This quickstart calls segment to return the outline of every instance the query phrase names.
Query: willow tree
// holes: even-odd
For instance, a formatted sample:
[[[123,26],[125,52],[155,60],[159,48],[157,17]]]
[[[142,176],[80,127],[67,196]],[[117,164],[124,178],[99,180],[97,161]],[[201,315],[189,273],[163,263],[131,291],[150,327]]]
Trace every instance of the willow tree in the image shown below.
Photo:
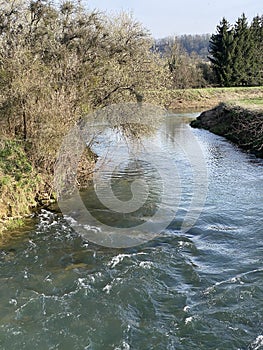
[[[166,83],[166,76],[162,63],[150,50],[152,42],[148,32],[129,15],[123,14],[111,19],[95,11],[89,11],[82,6],[80,2],[64,1],[55,6],[51,0],[19,0],[10,2],[2,1],[0,8],[0,66],[1,102],[0,116],[9,135],[24,141],[25,147],[34,164],[48,172],[52,172],[57,150],[62,138],[73,124],[90,111],[113,102],[124,102],[132,99],[136,101],[142,99],[143,91],[150,87],[156,89]]]
[[[71,51],[62,40],[68,24],[63,20],[67,18],[67,13],[60,12],[52,6],[51,2],[38,0],[29,2],[25,1],[10,2],[6,6],[1,8],[1,16],[7,18],[7,25],[2,26],[0,57],[0,68],[2,73],[1,110],[1,119],[8,119],[8,132],[11,136],[24,141],[25,147],[35,165],[44,169],[49,172],[52,168],[55,158],[55,154],[62,137],[77,118],[80,82],[75,78],[80,66],[75,50]],[[85,21],[90,21],[89,16]]]
[[[113,102],[125,101],[133,99],[135,101],[143,98],[143,92],[149,88],[154,89],[163,88],[169,79],[164,63],[159,56],[154,54],[151,50],[153,43],[152,39],[149,34],[140,23],[133,19],[131,15],[126,13],[122,13],[112,18],[104,18],[105,29],[107,34],[99,52],[100,57],[99,60],[103,64],[96,76],[98,80],[97,84],[98,88],[94,89],[92,94],[94,106],[106,105]]]

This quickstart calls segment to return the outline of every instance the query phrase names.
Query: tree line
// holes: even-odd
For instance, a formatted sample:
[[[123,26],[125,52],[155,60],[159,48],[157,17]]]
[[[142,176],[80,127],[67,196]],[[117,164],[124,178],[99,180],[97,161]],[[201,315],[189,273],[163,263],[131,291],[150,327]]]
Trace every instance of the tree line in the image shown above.
[[[202,35],[188,35],[176,36],[155,40],[153,50],[159,53],[169,71],[171,78],[171,88],[177,88],[181,89],[188,88],[201,88],[207,86],[213,82],[211,66],[207,58],[210,35],[206,34]]]
[[[157,48],[159,52],[163,54],[167,50],[167,46],[173,41],[176,41],[183,51],[190,56],[197,56],[202,59],[206,61],[208,60],[207,55],[208,57],[208,52],[210,37],[211,39],[211,34],[186,34],[182,35],[177,35],[173,37],[168,37],[160,39],[155,39],[155,48]]]
[[[195,35],[187,34],[189,35],[183,34],[185,35],[179,35],[178,40],[181,45],[186,51],[189,55],[197,55],[206,61],[207,61],[208,50],[210,37],[211,37],[211,34],[193,34]]]
[[[214,75],[215,83],[221,86],[255,86],[263,84],[263,16],[258,16],[254,17],[250,25],[244,13],[237,20],[233,26],[224,17],[217,27],[216,33],[211,36],[209,51],[209,59],[211,62]]]

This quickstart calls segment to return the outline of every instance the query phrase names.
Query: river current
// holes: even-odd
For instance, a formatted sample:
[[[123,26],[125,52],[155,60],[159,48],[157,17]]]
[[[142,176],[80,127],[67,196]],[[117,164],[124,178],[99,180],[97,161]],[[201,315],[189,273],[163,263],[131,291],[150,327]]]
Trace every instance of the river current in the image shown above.
[[[91,350],[193,350],[260,350],[263,346],[263,161],[238,149],[223,138],[202,130],[191,129],[188,124],[195,114],[170,114],[164,121],[155,142],[178,162],[181,198],[174,218],[161,233],[142,243],[121,248],[113,248],[94,243],[79,234],[61,214],[44,209],[22,229],[13,232],[13,237],[0,250],[0,350],[32,349]],[[194,194],[194,173],[179,148],[190,147],[193,140],[197,140],[205,161],[207,180],[204,186],[204,202],[196,221],[182,231],[182,223],[190,207],[190,201]],[[111,218],[111,212],[91,201],[91,191],[81,192],[81,198],[98,218],[105,217],[120,228],[130,220],[127,216]],[[120,169],[115,177],[121,181],[137,169]],[[168,164],[165,158],[159,168],[165,168],[167,174],[172,173],[173,158]],[[127,185],[127,180],[116,195],[121,200],[128,200],[123,192]],[[172,206],[173,196],[167,196],[166,207]],[[170,189],[171,194],[177,190],[171,184]]]

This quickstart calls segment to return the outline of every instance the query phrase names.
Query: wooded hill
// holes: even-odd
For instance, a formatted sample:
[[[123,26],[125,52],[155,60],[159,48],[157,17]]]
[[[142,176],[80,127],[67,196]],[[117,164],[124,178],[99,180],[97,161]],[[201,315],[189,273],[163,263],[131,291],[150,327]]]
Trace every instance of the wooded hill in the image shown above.
[[[211,37],[211,34],[198,34],[188,35],[184,34],[186,35],[181,35],[173,37],[169,37],[155,40],[155,49],[156,49],[163,54],[165,53],[168,47],[172,41],[175,41],[181,46],[182,50],[190,56],[197,56],[202,59],[206,61],[208,60],[207,55],[208,57],[209,41]]]

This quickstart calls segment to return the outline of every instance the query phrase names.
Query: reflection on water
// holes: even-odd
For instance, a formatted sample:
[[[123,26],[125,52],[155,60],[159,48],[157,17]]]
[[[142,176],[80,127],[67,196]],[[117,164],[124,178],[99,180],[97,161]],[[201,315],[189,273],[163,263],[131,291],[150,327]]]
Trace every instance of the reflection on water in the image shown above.
[[[134,196],[134,192],[132,189],[136,180],[137,181],[143,178],[143,184],[139,183],[139,188],[136,189],[141,193],[145,190],[145,193],[142,199],[142,203],[139,202],[135,209],[128,212],[117,212],[109,209],[100,201],[93,185],[89,190],[81,191],[81,197],[88,209],[98,221],[113,227],[132,227],[146,221],[148,217],[152,217],[155,213],[162,194],[162,181],[156,169],[152,168],[148,163],[141,160],[128,160],[120,164],[112,173],[104,172],[103,175],[106,179],[109,178],[111,187],[114,197],[123,202],[131,201]],[[100,190],[103,197],[107,196],[108,187],[106,186]],[[146,194],[145,187],[147,187],[147,192]]]
[[[1,284],[0,317],[0,348],[4,350],[23,349],[170,349],[174,350],[207,349],[258,350],[263,348],[263,260],[262,220],[263,214],[262,161],[241,151],[222,138],[201,130],[190,130],[183,120],[188,117],[172,115],[167,118],[155,141],[167,152],[174,155],[175,163],[165,163],[167,174],[172,177],[175,164],[181,180],[180,202],[174,219],[162,234],[141,246],[122,249],[107,248],[89,242],[76,232],[61,215],[44,210],[9,242],[0,251]],[[81,193],[81,197],[93,214],[108,224],[111,220],[119,225],[140,219],[155,212],[156,207],[148,208],[151,201],[158,206],[161,182],[157,172],[144,161],[136,162],[125,159],[109,179],[117,199],[128,202],[131,198],[133,180],[145,177],[150,189],[145,205],[139,215],[111,216],[109,209],[100,204],[93,189]],[[200,144],[206,161],[209,180],[208,192],[204,208],[196,224],[186,233],[179,229],[189,207],[193,193],[193,173],[186,156],[181,153],[181,145],[190,143],[188,131],[193,132]],[[166,196],[166,206],[170,206],[175,196]],[[169,191],[173,194],[177,190],[171,186]]]

